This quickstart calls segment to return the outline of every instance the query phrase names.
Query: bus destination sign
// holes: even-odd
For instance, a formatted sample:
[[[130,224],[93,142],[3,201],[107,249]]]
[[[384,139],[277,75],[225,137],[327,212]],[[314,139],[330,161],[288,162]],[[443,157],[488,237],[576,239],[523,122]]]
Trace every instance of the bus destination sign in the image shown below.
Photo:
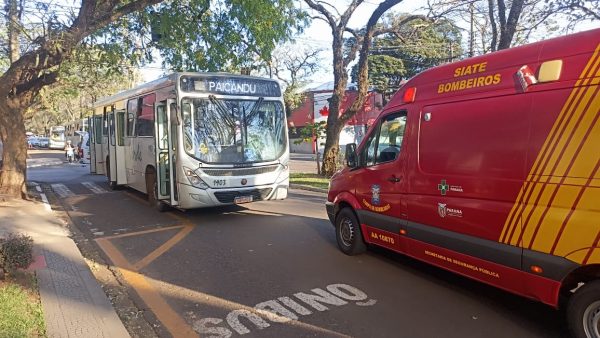
[[[190,92],[201,92],[225,95],[252,96],[265,97],[277,97],[281,96],[279,85],[275,81],[267,80],[246,78],[226,77],[215,76],[211,77],[187,76],[181,77],[181,89]]]

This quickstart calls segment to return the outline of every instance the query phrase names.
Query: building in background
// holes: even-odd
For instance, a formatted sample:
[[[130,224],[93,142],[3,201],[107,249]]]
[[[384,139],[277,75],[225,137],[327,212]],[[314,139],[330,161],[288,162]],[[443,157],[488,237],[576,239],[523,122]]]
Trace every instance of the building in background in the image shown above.
[[[333,92],[333,83],[327,83],[321,86],[307,90],[302,104],[289,115],[288,120],[288,125],[290,133],[290,151],[298,153],[310,153],[314,154],[317,144],[321,153],[324,146],[325,138],[311,142],[303,142],[297,145],[295,141],[301,138],[300,133],[301,129],[308,125],[324,121],[326,122],[329,112],[329,101]],[[368,93],[367,98],[362,109],[349,120],[340,134],[340,138],[339,143],[342,148],[347,144],[352,143],[360,143],[370,126],[375,120],[382,109],[383,98],[381,94],[373,91]],[[355,85],[349,85],[340,107],[340,115],[344,113],[351,105],[358,95]]]

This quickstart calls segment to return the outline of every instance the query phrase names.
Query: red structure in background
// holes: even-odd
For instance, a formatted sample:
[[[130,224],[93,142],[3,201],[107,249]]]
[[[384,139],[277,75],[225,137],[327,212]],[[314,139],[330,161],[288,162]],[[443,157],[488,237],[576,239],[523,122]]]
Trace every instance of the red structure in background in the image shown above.
[[[305,98],[302,104],[292,112],[288,118],[288,123],[289,127],[294,127],[299,128],[309,124],[317,122],[328,116],[329,110],[329,103],[326,99],[331,97],[331,91],[306,92]],[[376,118],[382,109],[382,98],[381,94],[374,92],[369,92],[367,98],[362,108],[346,125],[370,125]],[[347,91],[342,101],[340,115],[342,115],[345,111],[354,101],[358,94],[356,91]]]
[[[329,113],[329,103],[328,99],[331,98],[332,90],[319,90],[317,91],[309,91],[305,93],[305,98],[302,104],[296,109],[291,114],[288,118],[288,125],[290,129],[295,128],[301,128],[307,125],[322,121],[326,121]],[[362,135],[367,131],[366,130],[376,119],[382,109],[382,95],[375,92],[369,92],[362,109],[358,112],[347,122],[346,126],[360,126],[364,129]],[[345,95],[342,101],[339,114],[342,115],[352,104],[358,95],[358,92],[354,90],[347,90]],[[315,148],[313,143],[311,150],[313,154]]]

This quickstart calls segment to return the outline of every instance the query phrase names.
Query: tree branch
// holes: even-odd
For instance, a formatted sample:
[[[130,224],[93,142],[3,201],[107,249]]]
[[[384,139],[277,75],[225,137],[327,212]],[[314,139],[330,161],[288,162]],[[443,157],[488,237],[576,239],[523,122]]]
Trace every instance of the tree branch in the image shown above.
[[[497,45],[497,40],[498,34],[495,17],[494,12],[494,4],[493,0],[488,0],[488,13],[490,21],[490,23],[492,31],[491,50],[495,52]]]
[[[326,19],[326,20],[332,29],[332,31],[335,31],[336,25],[336,20],[332,14],[322,5],[311,0],[304,0],[307,5],[314,10],[323,15]]]
[[[362,107],[367,94],[368,86],[368,58],[369,50],[375,28],[378,21],[384,13],[392,7],[403,1],[401,0],[385,0],[384,2],[380,3],[370,17],[366,27],[366,32],[363,38],[358,65],[358,96],[350,107],[339,119],[340,123],[343,125],[357,113]]]
[[[351,4],[348,7],[344,13],[340,18],[339,22],[338,27],[341,30],[345,29],[346,26],[350,18],[356,9],[364,0],[352,0]]]

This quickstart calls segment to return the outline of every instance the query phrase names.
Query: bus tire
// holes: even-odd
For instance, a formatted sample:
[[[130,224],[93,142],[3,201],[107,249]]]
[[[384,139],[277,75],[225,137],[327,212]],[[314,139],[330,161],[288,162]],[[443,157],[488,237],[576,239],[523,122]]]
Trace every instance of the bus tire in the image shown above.
[[[360,227],[360,224],[354,212],[351,208],[347,207],[341,210],[337,215],[335,224],[336,234],[336,238],[338,246],[343,253],[347,255],[357,255],[366,252],[366,245],[364,241]]]
[[[589,282],[582,286],[573,294],[569,300],[566,313],[567,321],[571,334],[575,338],[600,337],[599,327],[600,321],[600,280]]]
[[[146,187],[149,205],[160,212],[164,212],[168,209],[167,205],[161,201],[157,199],[158,191],[158,187],[156,177],[156,173],[153,168],[146,171]]]

